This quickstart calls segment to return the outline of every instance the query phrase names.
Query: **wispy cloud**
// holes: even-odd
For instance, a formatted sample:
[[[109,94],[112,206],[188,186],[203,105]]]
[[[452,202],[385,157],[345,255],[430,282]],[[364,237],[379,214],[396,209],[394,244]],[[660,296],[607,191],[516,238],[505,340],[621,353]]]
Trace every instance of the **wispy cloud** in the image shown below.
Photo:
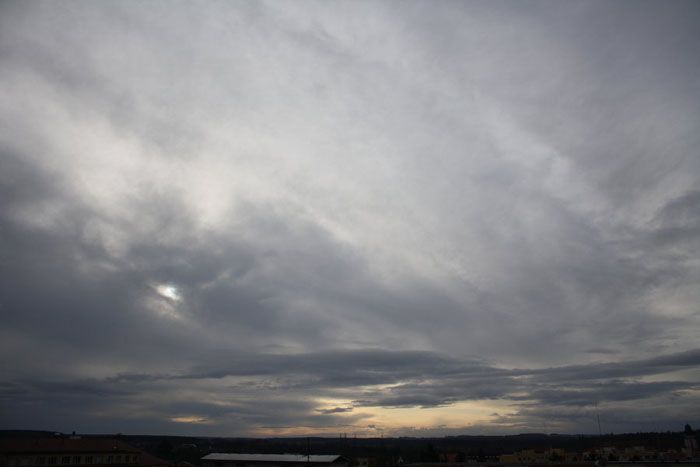
[[[436,410],[478,403],[486,415],[469,412],[471,427],[433,427],[416,411],[414,430],[541,430],[545,423],[565,431],[589,431],[593,407],[618,429],[636,429],[658,408],[664,429],[697,419],[699,302],[700,178],[698,96],[698,14],[696,2],[642,3],[636,8],[599,3],[507,5],[487,2],[435,5],[419,2],[395,3],[198,3],[98,4],[4,3],[0,9],[0,95],[3,129],[0,139],[0,410],[16,428],[226,434],[274,433],[274,427],[304,426],[313,431],[351,425],[389,429],[382,411]]]

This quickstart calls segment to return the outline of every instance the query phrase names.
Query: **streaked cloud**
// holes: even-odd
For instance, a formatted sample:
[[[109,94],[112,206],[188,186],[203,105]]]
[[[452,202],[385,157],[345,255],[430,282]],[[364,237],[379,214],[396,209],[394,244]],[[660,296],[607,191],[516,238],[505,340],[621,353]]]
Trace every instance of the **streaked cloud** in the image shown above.
[[[102,4],[5,3],[0,8],[0,94],[3,129],[0,138],[0,409],[12,427],[107,432],[234,434],[335,433],[340,425],[361,432],[452,434],[456,432],[593,431],[596,414],[615,431],[644,429],[655,412],[659,430],[699,422],[698,383],[700,192],[699,9],[694,2],[641,2],[635,7],[599,2],[509,4],[477,1],[466,4],[307,2],[292,5],[270,2],[244,4],[173,2]]]

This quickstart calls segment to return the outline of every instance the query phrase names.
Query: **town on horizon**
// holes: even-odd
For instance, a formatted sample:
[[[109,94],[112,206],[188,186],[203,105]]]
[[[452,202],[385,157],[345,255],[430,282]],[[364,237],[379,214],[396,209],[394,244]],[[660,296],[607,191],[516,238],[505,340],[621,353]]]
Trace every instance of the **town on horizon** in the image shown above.
[[[95,435],[67,434],[25,430],[0,430],[0,467],[42,466],[120,466],[185,467],[194,465],[204,467],[389,467],[405,466],[424,467],[451,467],[473,465],[489,466],[590,465],[620,464],[651,467],[664,465],[668,467],[700,465],[699,435],[687,424],[682,432],[610,434],[604,435],[564,435],[524,434],[504,436],[451,436],[440,438],[349,438],[341,434],[336,438],[311,437],[291,438],[243,438],[136,435]]]

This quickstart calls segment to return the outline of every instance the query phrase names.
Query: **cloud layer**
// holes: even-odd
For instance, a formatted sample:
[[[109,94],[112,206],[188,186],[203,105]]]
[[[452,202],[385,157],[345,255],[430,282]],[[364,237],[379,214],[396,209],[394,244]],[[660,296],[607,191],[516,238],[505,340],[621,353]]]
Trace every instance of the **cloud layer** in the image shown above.
[[[694,2],[642,2],[635,8],[595,1],[566,4],[477,2],[467,4],[320,2],[94,4],[4,3],[0,17],[0,137],[0,413],[7,428],[236,435],[357,432],[421,433],[553,431],[594,432],[596,415],[611,430],[677,429],[682,423],[699,423],[700,239],[700,37],[697,31],[700,10]]]

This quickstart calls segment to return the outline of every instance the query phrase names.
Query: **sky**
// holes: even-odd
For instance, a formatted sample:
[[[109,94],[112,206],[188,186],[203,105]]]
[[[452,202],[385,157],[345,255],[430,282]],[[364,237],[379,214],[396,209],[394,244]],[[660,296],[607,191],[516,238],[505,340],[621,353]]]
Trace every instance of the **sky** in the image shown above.
[[[608,432],[682,430],[684,424],[700,425],[700,4],[694,0],[566,1],[210,1],[88,2],[4,1],[0,12],[0,428],[110,433],[233,436],[339,435],[436,436],[460,434],[587,433]]]

